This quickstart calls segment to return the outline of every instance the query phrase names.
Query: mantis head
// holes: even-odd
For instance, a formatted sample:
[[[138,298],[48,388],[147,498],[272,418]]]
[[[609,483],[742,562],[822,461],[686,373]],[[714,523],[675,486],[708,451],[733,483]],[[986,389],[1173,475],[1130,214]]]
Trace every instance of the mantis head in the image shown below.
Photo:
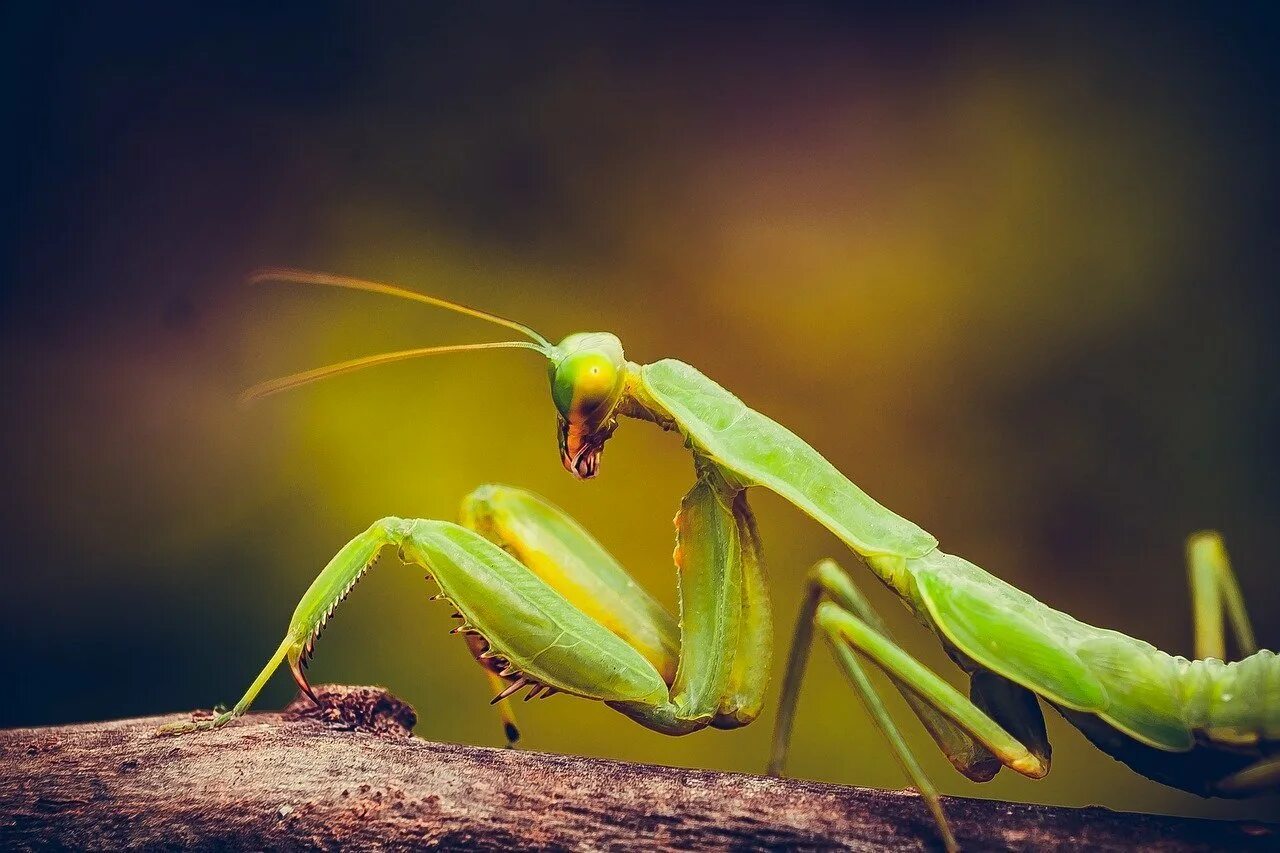
[[[564,468],[579,479],[590,479],[598,473],[603,446],[617,426],[616,412],[625,390],[625,361],[620,340],[609,332],[575,333],[564,339],[548,356],[552,397],[559,415],[559,447]]]
[[[527,349],[537,351],[547,358],[552,397],[558,412],[559,447],[563,466],[578,479],[590,479],[598,473],[602,448],[617,426],[617,411],[626,391],[626,365],[620,340],[612,334],[600,332],[572,334],[556,345],[523,324],[454,302],[393,286],[335,275],[293,269],[269,268],[250,276],[250,283],[281,282],[337,287],[384,294],[455,311],[518,331],[530,340],[432,346],[366,356],[260,383],[245,391],[241,400],[252,400],[321,379],[381,364],[431,355],[493,349]]]

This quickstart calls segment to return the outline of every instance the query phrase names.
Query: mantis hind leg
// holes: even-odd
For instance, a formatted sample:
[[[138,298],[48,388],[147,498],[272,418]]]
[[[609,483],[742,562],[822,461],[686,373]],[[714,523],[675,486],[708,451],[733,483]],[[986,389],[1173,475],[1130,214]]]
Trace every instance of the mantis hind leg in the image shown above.
[[[1215,531],[1203,531],[1189,536],[1186,547],[1189,584],[1192,598],[1195,638],[1195,654],[1198,659],[1212,658],[1227,661],[1225,625],[1230,625],[1240,657],[1247,657],[1258,650],[1244,602],[1221,536]]]

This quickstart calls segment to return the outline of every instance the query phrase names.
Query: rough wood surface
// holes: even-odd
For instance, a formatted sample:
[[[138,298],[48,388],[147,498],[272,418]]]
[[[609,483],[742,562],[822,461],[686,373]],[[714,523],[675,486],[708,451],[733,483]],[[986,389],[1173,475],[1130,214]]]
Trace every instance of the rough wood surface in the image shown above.
[[[915,795],[791,780],[633,764],[558,755],[433,743],[409,736],[415,715],[409,706],[377,688],[321,688],[323,708],[296,703],[281,714],[255,714],[221,730],[192,736],[158,737],[155,728],[180,716],[0,731],[0,849],[60,848],[275,849],[436,847],[498,849],[800,849],[913,850],[936,847],[934,831]],[[1276,849],[1280,844],[1280,825],[1229,823],[951,798],[945,806],[966,849],[1159,850]]]

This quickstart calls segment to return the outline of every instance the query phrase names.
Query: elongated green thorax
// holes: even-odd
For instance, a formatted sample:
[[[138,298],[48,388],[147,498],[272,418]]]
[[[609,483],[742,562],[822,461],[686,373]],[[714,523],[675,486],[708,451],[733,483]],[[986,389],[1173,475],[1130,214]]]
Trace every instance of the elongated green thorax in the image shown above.
[[[695,451],[738,479],[741,485],[759,485],[774,491],[833,532],[855,551],[867,558],[910,558],[923,556],[936,548],[937,540],[917,525],[879,504],[841,473],[817,451],[785,427],[745,405],[741,400],[689,365],[670,359],[636,368],[640,381],[634,386],[634,402],[625,411],[679,431]]]

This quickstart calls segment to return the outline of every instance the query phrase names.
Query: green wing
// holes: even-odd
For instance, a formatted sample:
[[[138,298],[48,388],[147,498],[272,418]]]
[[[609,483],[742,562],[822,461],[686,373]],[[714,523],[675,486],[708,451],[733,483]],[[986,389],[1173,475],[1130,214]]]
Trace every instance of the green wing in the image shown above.
[[[937,546],[937,540],[918,526],[882,506],[857,487],[808,444],[781,425],[744,405],[740,400],[695,369],[677,360],[664,360],[642,367],[643,386],[678,424],[683,434],[705,455],[746,482],[771,489],[825,526],[858,553],[868,556],[885,554],[906,557],[922,556]]]
[[[1194,739],[1185,719],[1177,660],[1142,641],[1114,631],[1093,627],[1051,608],[962,558],[936,551],[924,558],[907,563],[925,607],[942,634],[959,650],[981,666],[1027,688],[1060,706],[1096,714],[1132,737],[1158,748],[1175,751],[1192,748]]]

